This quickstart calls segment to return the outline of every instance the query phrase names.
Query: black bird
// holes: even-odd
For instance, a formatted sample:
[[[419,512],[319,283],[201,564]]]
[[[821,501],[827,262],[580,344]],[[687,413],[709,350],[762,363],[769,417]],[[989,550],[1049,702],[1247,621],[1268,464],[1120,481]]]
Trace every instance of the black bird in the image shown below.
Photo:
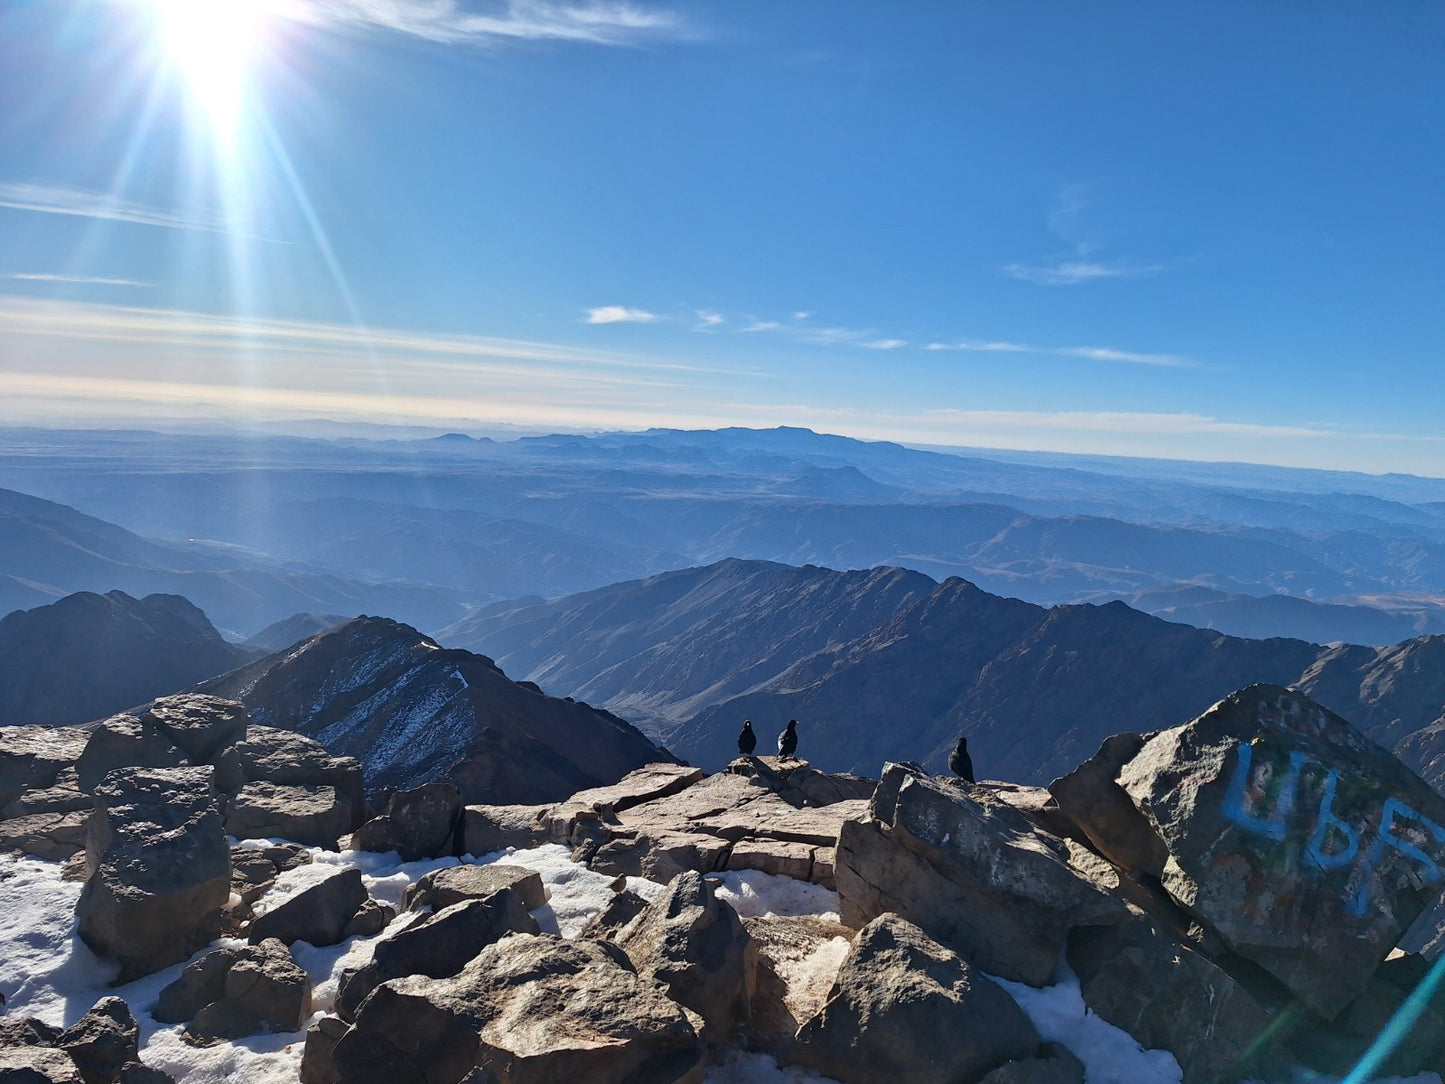
[[[737,740],[739,754],[746,756],[753,754],[757,741],[750,719],[745,721]]]
[[[961,736],[955,749],[948,760],[948,767],[955,774],[969,783],[975,783],[973,764],[967,749],[966,737]]]
[[[790,719],[785,730],[778,738],[778,752],[780,758],[793,758],[797,749],[798,737],[796,731],[797,719]]]

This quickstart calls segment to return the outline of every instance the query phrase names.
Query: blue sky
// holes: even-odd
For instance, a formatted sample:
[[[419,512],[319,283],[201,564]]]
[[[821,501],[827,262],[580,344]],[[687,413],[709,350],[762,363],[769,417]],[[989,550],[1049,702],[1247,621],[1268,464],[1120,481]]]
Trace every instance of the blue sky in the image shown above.
[[[727,2],[675,4],[400,0],[8,0],[0,14],[0,421],[54,424],[213,424],[312,418],[427,424],[470,431],[791,424],[866,438],[1445,474],[1445,303],[1445,7],[1434,0],[1177,4],[1024,0],[927,4]]]

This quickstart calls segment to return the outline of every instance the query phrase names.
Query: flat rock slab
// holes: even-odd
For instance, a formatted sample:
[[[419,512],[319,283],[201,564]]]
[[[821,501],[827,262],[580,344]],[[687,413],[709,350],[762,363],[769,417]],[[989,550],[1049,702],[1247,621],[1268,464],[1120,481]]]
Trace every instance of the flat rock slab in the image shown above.
[[[704,775],[701,769],[666,763],[653,763],[634,770],[613,785],[580,791],[564,802],[553,807],[545,820],[555,842],[568,842],[572,822],[579,814],[599,814],[607,818],[639,805],[675,794],[702,780]]]
[[[279,837],[308,845],[336,849],[339,838],[352,829],[352,800],[329,785],[280,785],[262,780],[245,784],[228,804],[226,826],[228,834],[241,839]]]
[[[1392,756],[1335,715],[1298,693],[1277,686],[1257,685],[1231,695],[1190,723],[1158,733],[1119,771],[1119,783],[1169,850],[1162,881],[1172,898],[1223,938],[1230,949],[1264,968],[1314,1011],[1329,1020],[1356,996],[1421,911],[1439,895],[1445,863],[1445,800]]]
[[[76,728],[40,726],[0,726],[0,809],[8,806],[27,790],[52,786],[61,771],[73,764],[81,756],[90,735]]]
[[[1042,831],[1023,812],[989,794],[988,787],[935,778],[910,765],[888,764],[866,815],[843,822],[834,868],[844,924],[857,928],[888,912],[899,914],[994,975],[1039,986],[1047,984],[1072,927],[1079,925],[1109,925],[1124,921],[1131,913],[1106,879],[1085,863],[1091,857],[1077,844]]]
[[[85,848],[87,812],[39,813],[0,821],[0,851],[8,851],[52,861],[60,861],[80,852]]]

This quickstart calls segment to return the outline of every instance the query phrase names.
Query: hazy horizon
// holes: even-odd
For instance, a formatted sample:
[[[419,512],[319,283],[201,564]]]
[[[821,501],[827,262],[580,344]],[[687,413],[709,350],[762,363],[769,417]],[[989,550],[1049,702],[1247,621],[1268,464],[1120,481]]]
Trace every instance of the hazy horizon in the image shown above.
[[[1439,368],[1445,342],[1438,306],[1445,213],[1439,201],[1445,10],[1429,3],[1220,4],[1206,11],[1153,5],[978,4],[881,9],[869,4],[485,0],[61,0],[0,11],[0,93],[22,105],[0,119],[0,424],[294,425],[310,417],[455,430],[594,431],[788,426],[905,443],[1445,476]]]

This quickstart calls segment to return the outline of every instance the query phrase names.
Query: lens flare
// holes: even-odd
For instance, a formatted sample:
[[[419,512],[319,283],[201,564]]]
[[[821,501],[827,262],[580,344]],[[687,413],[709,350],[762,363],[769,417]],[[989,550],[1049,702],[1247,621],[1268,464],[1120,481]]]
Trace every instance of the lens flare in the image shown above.
[[[204,114],[222,145],[233,145],[245,105],[249,66],[259,37],[266,6],[263,0],[149,0],[159,20],[159,35],[166,54],[182,73],[195,103]]]

